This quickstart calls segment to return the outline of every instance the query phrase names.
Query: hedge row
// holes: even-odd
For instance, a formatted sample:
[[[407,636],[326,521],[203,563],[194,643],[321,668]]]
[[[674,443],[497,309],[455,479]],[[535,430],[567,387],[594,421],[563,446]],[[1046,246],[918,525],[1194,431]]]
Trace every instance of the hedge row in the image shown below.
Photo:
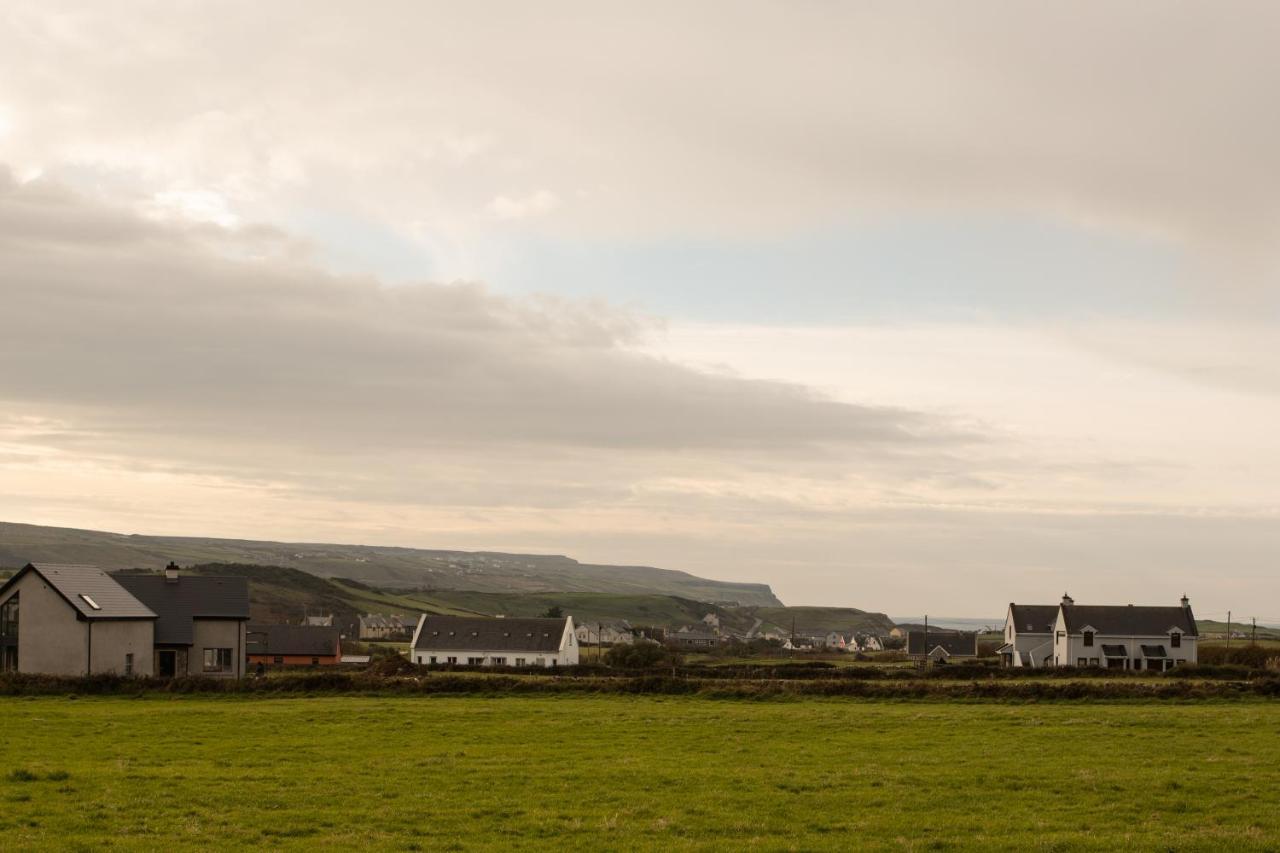
[[[683,678],[666,675],[634,675],[625,677],[555,676],[535,678],[512,675],[473,675],[449,673],[424,673],[406,677],[334,671],[302,673],[236,681],[195,678],[160,680],[100,676],[69,678],[13,674],[0,677],[0,696],[75,695],[214,694],[260,696],[335,694],[388,695],[516,695],[601,694],[696,695],[714,698],[764,699],[815,696],[916,700],[1047,701],[1064,700],[1152,700],[1167,701],[1259,697],[1280,698],[1280,676],[1238,681],[1196,681],[1185,679],[1042,679],[962,681],[951,679],[720,679]]]

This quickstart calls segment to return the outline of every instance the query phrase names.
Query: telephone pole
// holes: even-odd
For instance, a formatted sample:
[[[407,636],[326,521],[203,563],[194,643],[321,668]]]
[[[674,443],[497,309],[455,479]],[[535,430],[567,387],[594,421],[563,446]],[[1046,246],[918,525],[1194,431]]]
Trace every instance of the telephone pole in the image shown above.
[[[1231,613],[1230,609],[1227,613],[1226,647],[1229,650],[1231,638]]]
[[[1257,641],[1256,632],[1257,628],[1256,623],[1256,617],[1251,617],[1252,626],[1251,635],[1251,645],[1256,646]]]

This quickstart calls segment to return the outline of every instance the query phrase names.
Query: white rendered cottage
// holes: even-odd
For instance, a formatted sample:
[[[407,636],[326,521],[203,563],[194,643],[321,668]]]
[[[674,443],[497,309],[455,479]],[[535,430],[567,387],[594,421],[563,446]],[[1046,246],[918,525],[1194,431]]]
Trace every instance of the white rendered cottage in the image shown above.
[[[1022,667],[1040,667],[1052,665],[1054,653],[1054,629],[1059,609],[1059,605],[1023,605],[1009,603],[1004,631],[1004,643],[997,651],[1003,666]]]
[[[1054,636],[1054,662],[1060,666],[1100,666],[1110,668],[1163,671],[1172,667],[1197,662],[1198,628],[1188,600],[1184,595],[1179,606],[1114,606],[1078,605],[1068,596],[1064,596],[1055,621]]]
[[[579,664],[579,648],[572,617],[546,618],[461,617],[425,615],[420,618],[414,633],[411,649],[412,662],[423,665],[444,664],[483,666],[541,667],[547,668]]]

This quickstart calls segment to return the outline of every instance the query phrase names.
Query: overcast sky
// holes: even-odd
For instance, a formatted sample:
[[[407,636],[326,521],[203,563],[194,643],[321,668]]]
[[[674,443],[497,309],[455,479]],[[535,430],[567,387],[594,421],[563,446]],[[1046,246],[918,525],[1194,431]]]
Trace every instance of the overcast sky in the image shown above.
[[[1201,616],[1280,618],[1280,57],[1280,9],[1271,3],[317,3],[17,3],[0,10],[0,519],[120,531],[564,553],[587,561],[655,564],[716,578],[768,582],[788,604],[840,604],[900,614],[999,616],[1009,600],[1171,604],[1187,591]]]

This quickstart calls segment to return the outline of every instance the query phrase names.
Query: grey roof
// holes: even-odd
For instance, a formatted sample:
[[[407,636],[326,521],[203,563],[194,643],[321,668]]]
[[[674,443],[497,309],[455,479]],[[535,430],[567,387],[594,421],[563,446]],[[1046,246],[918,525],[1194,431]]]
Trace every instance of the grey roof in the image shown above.
[[[1010,608],[1015,630],[1020,633],[1052,633],[1057,617],[1058,605],[1022,605],[1011,603]]]
[[[456,650],[531,651],[554,652],[559,650],[568,618],[510,618],[438,616],[428,615],[423,618],[415,646],[419,650]]]
[[[155,643],[161,645],[191,645],[193,641],[193,618],[248,620],[250,615],[248,579],[243,577],[218,577],[194,575],[181,575],[173,582],[158,574],[120,574],[115,576],[116,581],[160,616],[156,626]]]
[[[1168,634],[1173,627],[1190,636],[1198,636],[1198,630],[1190,607],[1175,606],[1085,605],[1062,605],[1067,631],[1073,634],[1086,627],[1091,627],[1100,634],[1115,636],[1158,636]]]
[[[1151,658],[1164,658],[1167,656],[1163,645],[1141,645],[1141,647],[1144,657]]]
[[[1121,645],[1104,644],[1102,647],[1104,657],[1117,658],[1122,658],[1128,656],[1125,646]]]
[[[911,631],[908,636],[907,654],[912,655],[927,655],[940,646],[950,656],[977,656],[977,633],[971,632],[935,633],[930,629],[926,642],[925,631]]]
[[[29,564],[0,587],[0,593],[29,572],[37,572],[82,618],[95,620],[116,619],[154,619],[158,615],[100,568],[92,565],[40,563]]]
[[[329,627],[278,625],[258,625],[250,624],[248,628],[246,647],[248,654],[261,655],[332,656],[339,654],[340,629]]]

